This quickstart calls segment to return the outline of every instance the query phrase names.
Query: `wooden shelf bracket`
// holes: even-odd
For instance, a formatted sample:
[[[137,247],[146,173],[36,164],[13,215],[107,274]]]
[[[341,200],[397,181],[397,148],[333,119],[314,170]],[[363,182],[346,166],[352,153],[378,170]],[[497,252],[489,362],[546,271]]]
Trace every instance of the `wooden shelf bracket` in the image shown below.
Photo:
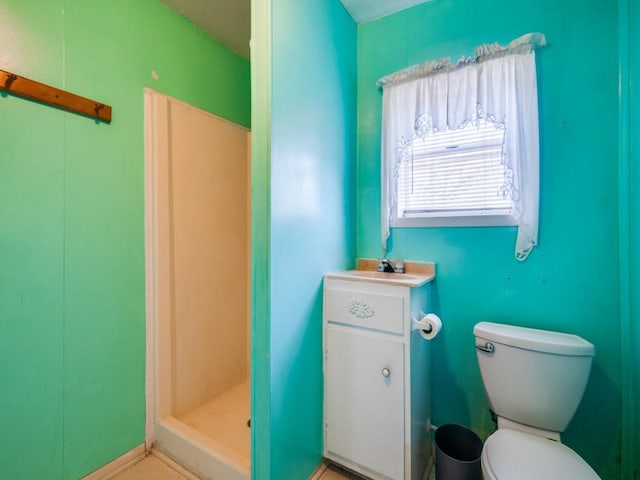
[[[112,118],[112,110],[111,106],[55,88],[4,70],[0,70],[0,91],[5,91],[15,95],[93,118],[110,123]]]

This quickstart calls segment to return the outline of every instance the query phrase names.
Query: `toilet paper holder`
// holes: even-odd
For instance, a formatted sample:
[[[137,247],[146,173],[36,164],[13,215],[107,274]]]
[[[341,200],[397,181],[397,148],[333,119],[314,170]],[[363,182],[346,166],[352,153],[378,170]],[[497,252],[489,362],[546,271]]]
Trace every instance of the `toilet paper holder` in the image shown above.
[[[416,318],[412,318],[412,331],[420,330],[421,331],[428,334],[432,332],[434,327],[430,324],[426,324],[426,325],[420,321],[415,319]],[[422,314],[421,317],[424,317],[424,314]]]
[[[441,321],[439,317],[433,313],[427,314],[421,311],[419,316],[420,320],[418,320],[414,317],[411,318],[411,331],[418,331],[424,336],[429,336],[429,339],[434,337],[430,336],[433,332],[433,336],[437,335],[441,327]]]

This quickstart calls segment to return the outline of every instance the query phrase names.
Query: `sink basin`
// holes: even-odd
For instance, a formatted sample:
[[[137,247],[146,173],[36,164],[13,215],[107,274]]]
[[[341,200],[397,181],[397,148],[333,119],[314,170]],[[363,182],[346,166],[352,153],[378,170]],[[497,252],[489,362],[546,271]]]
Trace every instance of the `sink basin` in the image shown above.
[[[398,280],[403,279],[407,279],[415,277],[414,275],[404,273],[382,272],[376,271],[354,270],[350,270],[343,273],[358,277],[369,278],[390,279],[394,279]]]
[[[354,281],[365,281],[375,283],[392,284],[392,285],[416,287],[428,282],[434,278],[434,274],[391,273],[368,270],[348,270],[326,274],[327,277]]]

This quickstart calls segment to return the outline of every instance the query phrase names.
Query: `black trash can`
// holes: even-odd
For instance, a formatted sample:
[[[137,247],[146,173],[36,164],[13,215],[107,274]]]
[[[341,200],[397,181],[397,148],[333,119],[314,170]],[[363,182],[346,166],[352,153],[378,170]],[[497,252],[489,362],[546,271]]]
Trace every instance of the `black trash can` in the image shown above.
[[[481,480],[482,476],[481,462],[482,442],[474,432],[462,426],[453,424],[448,424],[437,428],[435,435],[436,457],[436,480]]]

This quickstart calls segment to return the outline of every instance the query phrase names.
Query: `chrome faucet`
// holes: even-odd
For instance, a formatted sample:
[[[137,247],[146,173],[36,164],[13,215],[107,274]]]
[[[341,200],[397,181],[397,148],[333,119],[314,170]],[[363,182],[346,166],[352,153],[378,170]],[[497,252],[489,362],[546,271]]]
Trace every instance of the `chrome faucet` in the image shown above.
[[[379,262],[377,269],[378,272],[397,273],[405,273],[405,266],[403,260],[395,260],[393,265],[388,259],[382,258]]]

